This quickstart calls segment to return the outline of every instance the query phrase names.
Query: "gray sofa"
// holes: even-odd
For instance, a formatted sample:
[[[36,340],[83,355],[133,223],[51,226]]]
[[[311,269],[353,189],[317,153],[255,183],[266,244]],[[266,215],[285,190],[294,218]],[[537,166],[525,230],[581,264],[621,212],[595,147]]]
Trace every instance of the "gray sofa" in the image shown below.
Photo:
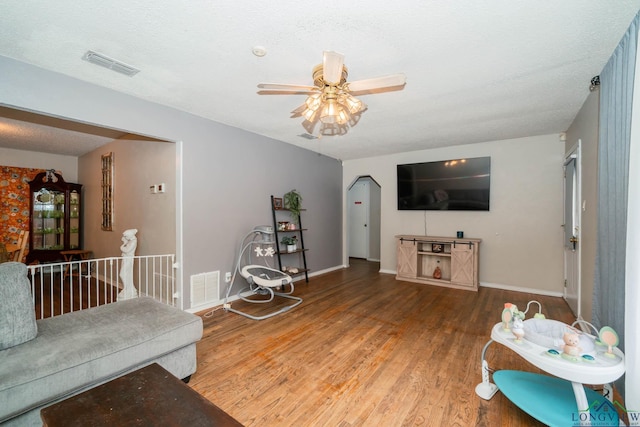
[[[31,298],[26,265],[9,261],[0,265],[0,424],[19,426],[42,425],[39,414],[41,408],[91,388],[146,365],[156,362],[177,377],[184,379],[196,371],[196,343],[202,336],[202,318],[146,297],[127,300],[41,320],[35,320],[35,312]]]

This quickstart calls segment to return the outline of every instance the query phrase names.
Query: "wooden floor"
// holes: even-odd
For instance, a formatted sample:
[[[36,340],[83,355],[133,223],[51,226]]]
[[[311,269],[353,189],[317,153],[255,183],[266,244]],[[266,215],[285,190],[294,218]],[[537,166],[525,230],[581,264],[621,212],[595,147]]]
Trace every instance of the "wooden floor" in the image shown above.
[[[36,276],[34,280],[36,320],[50,317],[111,303],[116,301],[119,289],[110,286],[92,277],[88,278],[76,275],[66,276],[63,281],[60,274]]]
[[[110,303],[116,301],[119,289],[113,288],[94,278],[87,278],[83,276],[73,275],[67,276],[62,279],[60,274],[52,275],[45,274],[41,276],[37,275],[34,280],[34,300],[36,315],[36,319],[46,318]]]
[[[266,320],[256,321],[218,309],[209,317],[204,317],[204,338],[197,344],[198,368],[189,385],[246,426],[542,426],[498,393],[489,401],[481,400],[473,390],[481,380],[481,350],[488,340],[492,326],[499,322],[504,302],[513,302],[523,310],[530,299],[542,302],[544,314],[549,318],[571,323],[574,319],[564,299],[485,288],[476,293],[398,281],[391,275],[378,273],[379,264],[352,259],[350,268],[311,278],[309,283],[297,282],[295,294],[305,299],[301,305],[288,312]],[[493,343],[486,354],[491,369],[515,369],[541,372],[503,346]],[[247,303],[234,301],[233,308],[244,307]]]

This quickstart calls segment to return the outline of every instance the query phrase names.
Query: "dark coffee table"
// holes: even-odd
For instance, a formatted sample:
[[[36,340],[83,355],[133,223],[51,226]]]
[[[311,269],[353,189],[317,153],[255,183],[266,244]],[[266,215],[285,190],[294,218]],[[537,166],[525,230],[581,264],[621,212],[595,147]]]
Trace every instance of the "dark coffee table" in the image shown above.
[[[41,417],[45,427],[102,426],[208,426],[232,427],[243,426],[239,422],[200,395],[156,363],[150,365],[45,408],[41,410]]]

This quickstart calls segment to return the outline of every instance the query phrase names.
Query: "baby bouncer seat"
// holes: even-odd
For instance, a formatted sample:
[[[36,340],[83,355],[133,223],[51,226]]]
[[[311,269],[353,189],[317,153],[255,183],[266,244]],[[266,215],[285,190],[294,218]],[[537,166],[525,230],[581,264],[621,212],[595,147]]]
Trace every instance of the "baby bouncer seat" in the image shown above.
[[[286,312],[302,303],[303,299],[292,295],[295,289],[291,276],[268,265],[268,259],[273,259],[275,251],[272,245],[276,244],[273,238],[274,232],[272,226],[256,226],[243,239],[234,271],[233,276],[228,288],[224,306],[225,310],[236,313],[254,320],[262,320]],[[262,315],[254,315],[232,307],[228,302],[229,295],[237,274],[241,275],[249,285],[239,290],[237,294],[238,299],[252,304],[265,304],[274,301],[276,296],[294,301],[294,303],[268,312]],[[263,263],[253,262],[252,254]]]

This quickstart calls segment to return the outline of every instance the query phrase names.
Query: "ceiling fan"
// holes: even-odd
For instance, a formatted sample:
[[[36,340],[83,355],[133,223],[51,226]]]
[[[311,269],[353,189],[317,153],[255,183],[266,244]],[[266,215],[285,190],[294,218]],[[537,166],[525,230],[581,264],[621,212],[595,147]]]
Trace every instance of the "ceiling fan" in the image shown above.
[[[259,94],[304,94],[308,96],[304,104],[294,110],[291,117],[304,117],[303,128],[312,135],[316,124],[320,123],[319,134],[329,136],[346,134],[350,126],[354,126],[359,120],[361,115],[368,107],[354,96],[384,92],[403,89],[407,79],[403,73],[381,77],[347,82],[348,71],[344,64],[344,55],[333,51],[324,51],[323,63],[313,68],[312,74],[314,86],[288,84],[262,83],[258,84]]]

